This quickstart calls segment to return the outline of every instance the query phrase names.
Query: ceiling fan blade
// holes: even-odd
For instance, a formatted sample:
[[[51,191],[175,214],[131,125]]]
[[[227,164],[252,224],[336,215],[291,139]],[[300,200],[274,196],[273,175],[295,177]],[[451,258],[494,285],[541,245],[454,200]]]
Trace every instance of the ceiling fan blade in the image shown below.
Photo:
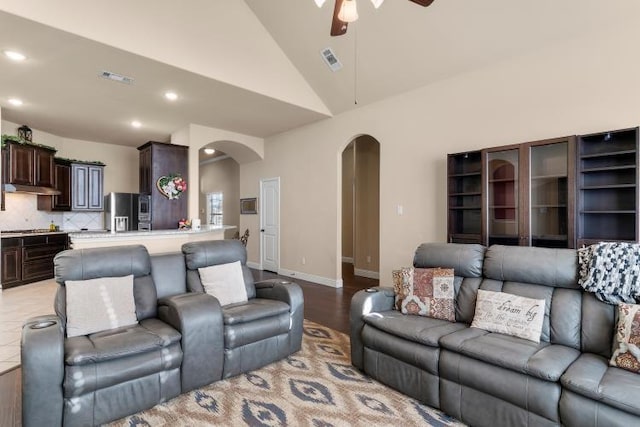
[[[347,31],[348,23],[341,21],[338,17],[338,15],[344,0],[335,0],[335,4],[334,9],[331,29],[330,36],[337,36],[344,35]]]
[[[422,6],[426,7],[432,4],[434,0],[409,0],[411,1]]]

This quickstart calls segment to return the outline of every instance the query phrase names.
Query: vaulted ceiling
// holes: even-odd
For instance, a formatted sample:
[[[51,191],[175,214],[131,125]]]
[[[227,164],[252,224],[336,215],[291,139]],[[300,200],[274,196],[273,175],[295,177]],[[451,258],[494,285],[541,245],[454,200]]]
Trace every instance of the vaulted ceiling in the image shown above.
[[[11,49],[24,52],[29,58],[19,64],[0,56],[0,103],[2,118],[65,137],[135,146],[149,140],[168,140],[171,133],[191,123],[265,137],[318,121],[410,90],[529,53],[555,43],[594,31],[606,31],[607,25],[634,25],[640,11],[638,0],[541,0],[534,2],[519,0],[437,0],[426,9],[406,0],[388,0],[376,11],[369,0],[357,0],[360,17],[341,38],[328,36],[334,4],[329,0],[320,10],[312,0],[147,0],[102,2],[31,0],[4,0],[0,5],[0,50]],[[319,52],[330,46],[344,67],[333,73],[324,63]],[[134,84],[127,85],[98,77],[104,69],[134,78]],[[167,89],[179,93],[178,101],[170,102],[162,97]],[[20,97],[25,103],[18,108],[7,103],[10,97]],[[142,127],[134,130],[130,125],[131,120],[140,120]]]

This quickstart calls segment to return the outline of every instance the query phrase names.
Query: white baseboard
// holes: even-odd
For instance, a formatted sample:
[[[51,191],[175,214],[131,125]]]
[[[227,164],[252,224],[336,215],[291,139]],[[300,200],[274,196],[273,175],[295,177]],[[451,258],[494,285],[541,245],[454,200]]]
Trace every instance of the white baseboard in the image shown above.
[[[353,264],[354,262],[354,261],[353,257],[344,257],[343,255],[342,260],[343,263],[348,263]]]
[[[379,272],[375,271],[371,271],[367,270],[354,268],[354,275],[364,277],[366,278],[377,279],[379,280]]]
[[[278,274],[289,277],[296,278],[334,288],[342,288],[343,284],[342,279],[332,279],[324,277],[296,271],[284,269],[279,269]]]
[[[248,260],[246,264],[249,268],[253,269],[262,270],[261,265],[258,263],[253,262],[249,261]]]

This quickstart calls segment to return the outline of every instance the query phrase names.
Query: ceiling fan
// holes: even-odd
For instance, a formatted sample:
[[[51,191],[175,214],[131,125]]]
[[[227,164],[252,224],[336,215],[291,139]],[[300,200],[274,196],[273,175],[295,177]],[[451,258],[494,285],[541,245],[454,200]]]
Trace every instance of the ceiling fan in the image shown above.
[[[345,34],[347,31],[348,24],[358,19],[356,4],[356,0],[335,0],[334,10],[330,35],[333,36],[339,36]],[[432,4],[434,0],[409,0],[424,7],[426,7]],[[384,0],[371,0],[376,9],[380,7]],[[316,3],[320,8],[326,0],[315,0]]]

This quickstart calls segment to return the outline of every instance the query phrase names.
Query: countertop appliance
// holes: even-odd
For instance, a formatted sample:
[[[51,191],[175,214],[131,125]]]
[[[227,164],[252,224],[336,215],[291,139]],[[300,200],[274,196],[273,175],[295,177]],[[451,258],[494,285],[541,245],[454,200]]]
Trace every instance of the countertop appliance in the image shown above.
[[[104,223],[106,228],[112,233],[119,232],[138,230],[138,208],[139,194],[135,193],[120,193],[112,192],[104,197]]]

